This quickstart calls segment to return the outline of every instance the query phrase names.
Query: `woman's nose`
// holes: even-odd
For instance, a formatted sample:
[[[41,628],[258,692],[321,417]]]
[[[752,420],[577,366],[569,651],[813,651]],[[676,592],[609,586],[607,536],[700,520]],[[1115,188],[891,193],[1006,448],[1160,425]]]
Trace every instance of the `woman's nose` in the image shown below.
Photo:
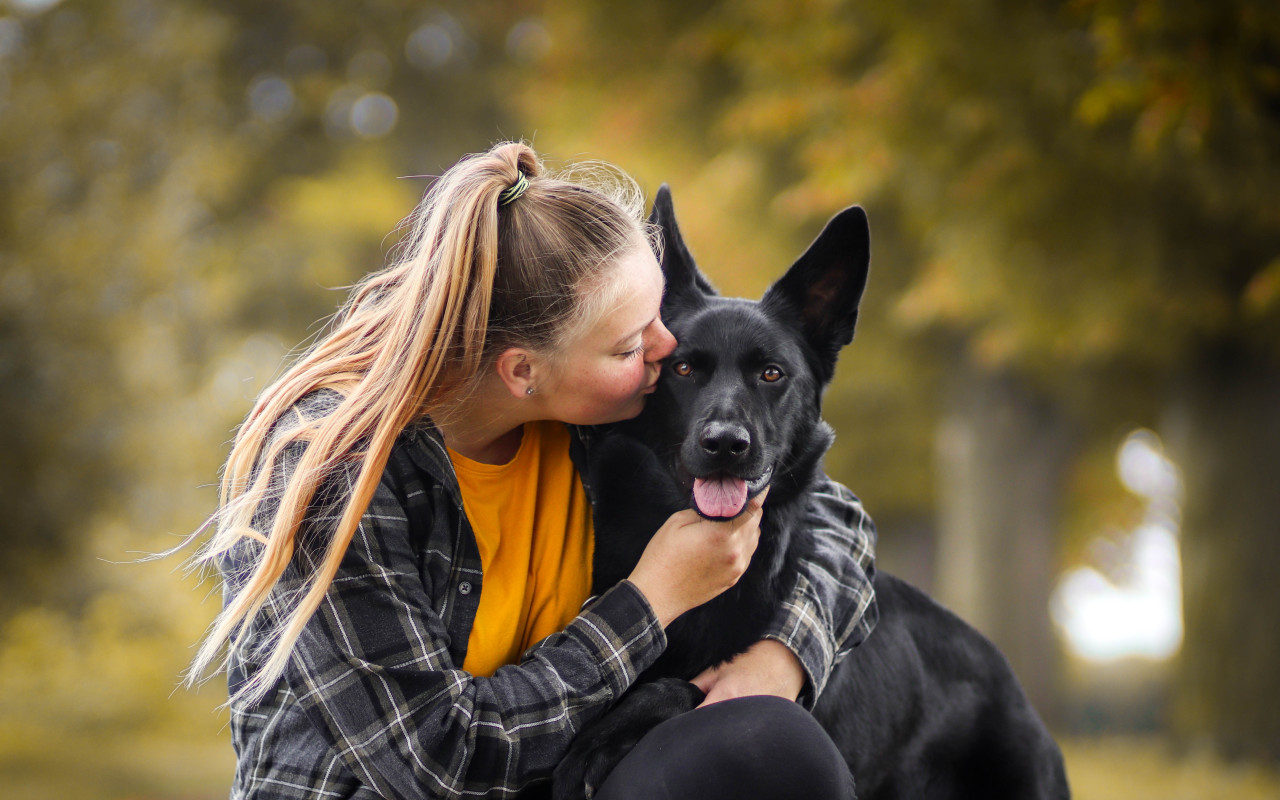
[[[654,320],[653,341],[645,350],[647,361],[652,362],[660,361],[670,355],[677,343],[675,338],[665,326],[660,319]]]

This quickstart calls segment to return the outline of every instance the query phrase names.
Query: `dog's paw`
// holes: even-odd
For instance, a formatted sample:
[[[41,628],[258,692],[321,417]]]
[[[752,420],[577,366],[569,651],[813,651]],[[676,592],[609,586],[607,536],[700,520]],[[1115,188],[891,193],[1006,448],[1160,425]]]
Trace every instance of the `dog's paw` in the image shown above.
[[[576,743],[557,766],[553,772],[552,783],[552,800],[584,800],[588,797],[585,777],[588,755]]]
[[[553,774],[553,800],[589,800],[594,797],[618,763],[633,749],[640,737],[611,738],[593,737],[589,740],[579,740],[557,767]]]
[[[600,788],[616,766],[651,729],[663,721],[696,707],[704,695],[695,686],[682,680],[665,679],[657,681],[638,684],[606,715],[580,732],[570,749],[553,773],[553,800],[590,800]]]

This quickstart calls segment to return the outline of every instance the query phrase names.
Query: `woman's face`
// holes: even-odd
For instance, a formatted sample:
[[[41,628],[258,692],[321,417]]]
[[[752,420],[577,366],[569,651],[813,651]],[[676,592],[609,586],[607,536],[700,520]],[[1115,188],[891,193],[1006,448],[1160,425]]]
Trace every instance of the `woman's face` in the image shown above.
[[[634,417],[642,410],[646,396],[655,389],[661,361],[673,351],[676,341],[658,317],[665,283],[660,268],[648,245],[641,245],[633,248],[612,267],[612,274],[594,291],[602,291],[617,299],[590,320],[564,345],[550,385],[537,387],[548,406],[548,417],[575,424],[601,424]]]

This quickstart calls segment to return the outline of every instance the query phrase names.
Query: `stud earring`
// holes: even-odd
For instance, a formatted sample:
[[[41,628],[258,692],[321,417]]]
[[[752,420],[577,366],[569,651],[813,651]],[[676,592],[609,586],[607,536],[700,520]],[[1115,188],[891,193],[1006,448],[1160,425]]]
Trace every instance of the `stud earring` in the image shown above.
[[[534,387],[530,386],[526,388],[526,392],[525,392],[527,396],[530,396],[534,394]]]

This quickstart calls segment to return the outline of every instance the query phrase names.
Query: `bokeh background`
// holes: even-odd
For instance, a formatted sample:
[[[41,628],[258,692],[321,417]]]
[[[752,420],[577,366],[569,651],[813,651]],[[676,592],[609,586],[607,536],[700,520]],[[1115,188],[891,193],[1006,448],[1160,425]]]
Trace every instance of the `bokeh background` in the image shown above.
[[[873,220],[873,271],[858,332],[825,403],[839,437],[827,469],[861,495],[880,527],[880,565],[918,582],[998,642],[1062,742],[1078,798],[1279,797],[1280,722],[1280,6],[1272,0],[1075,0],[1068,2],[865,0],[446,1],[0,0],[0,787],[7,798],[224,798],[233,768],[220,679],[190,693],[176,684],[218,602],[216,583],[183,574],[181,558],[135,563],[180,542],[214,507],[217,470],[252,399],[362,274],[383,264],[398,222],[447,165],[500,139],[526,138],[555,164],[602,158],[632,172],[649,194],[668,181],[694,256],[724,293],[758,296],[839,208],[860,202]]]

